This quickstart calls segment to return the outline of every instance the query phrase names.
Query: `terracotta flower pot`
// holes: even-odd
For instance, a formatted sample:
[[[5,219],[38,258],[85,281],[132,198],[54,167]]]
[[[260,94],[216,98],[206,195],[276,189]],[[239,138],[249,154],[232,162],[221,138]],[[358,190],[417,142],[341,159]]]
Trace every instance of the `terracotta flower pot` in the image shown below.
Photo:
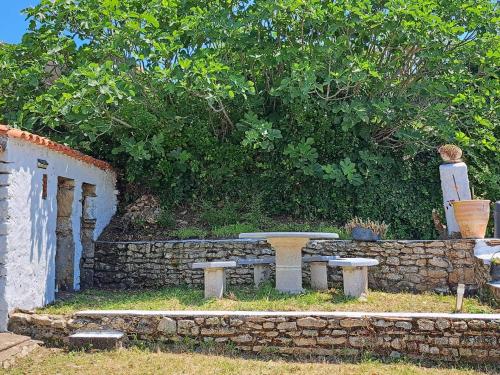
[[[481,239],[485,237],[486,230],[489,219],[490,211],[490,200],[463,200],[461,201],[456,201],[452,202],[455,218],[460,228],[462,238],[477,239]]]

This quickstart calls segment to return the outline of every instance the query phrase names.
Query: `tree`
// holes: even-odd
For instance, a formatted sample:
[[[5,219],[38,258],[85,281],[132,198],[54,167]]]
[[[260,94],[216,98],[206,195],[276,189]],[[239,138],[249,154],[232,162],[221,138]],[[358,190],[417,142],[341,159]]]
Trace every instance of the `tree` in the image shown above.
[[[498,9],[491,1],[425,0],[353,1],[285,0],[243,1],[135,0],[42,0],[39,5],[26,11],[31,23],[21,45],[1,47],[1,111],[4,121],[55,137],[83,150],[108,159],[125,169],[129,181],[144,180],[173,201],[218,195],[240,198],[261,192],[272,212],[326,217],[342,221],[357,213],[394,222],[400,235],[431,235],[431,209],[439,204],[435,149],[439,144],[454,142],[463,147],[473,173],[477,192],[491,198],[500,196],[498,102],[498,68],[499,64]],[[55,62],[61,74],[56,80],[45,68]],[[415,199],[426,202],[414,213],[408,211]]]

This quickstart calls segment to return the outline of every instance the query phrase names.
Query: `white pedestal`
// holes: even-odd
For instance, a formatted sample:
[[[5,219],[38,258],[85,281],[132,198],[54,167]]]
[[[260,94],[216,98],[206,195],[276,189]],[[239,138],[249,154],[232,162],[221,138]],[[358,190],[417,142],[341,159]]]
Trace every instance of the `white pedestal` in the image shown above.
[[[456,233],[460,233],[459,227],[455,219],[453,208],[450,202],[460,200],[470,200],[471,198],[467,168],[466,164],[462,162],[458,163],[448,164],[443,164],[439,166],[444,208],[445,211],[448,234]]]
[[[267,239],[268,243],[276,250],[276,289],[282,292],[297,294],[303,292],[302,283],[302,248],[306,245],[310,238],[290,237],[275,237]]]
[[[255,287],[259,287],[260,284],[268,280],[269,280],[271,270],[269,265],[265,264],[255,264],[254,267],[254,283]]]
[[[223,297],[226,287],[225,272],[224,268],[206,268],[204,271],[204,278],[205,276],[204,285],[204,294],[205,298],[210,298],[214,297],[219,299]]]
[[[346,296],[359,297],[363,294],[368,295],[368,269],[366,266],[360,267],[349,267],[343,266],[343,279],[344,293]]]
[[[314,290],[328,290],[327,275],[327,262],[310,262],[311,284],[311,288]]]

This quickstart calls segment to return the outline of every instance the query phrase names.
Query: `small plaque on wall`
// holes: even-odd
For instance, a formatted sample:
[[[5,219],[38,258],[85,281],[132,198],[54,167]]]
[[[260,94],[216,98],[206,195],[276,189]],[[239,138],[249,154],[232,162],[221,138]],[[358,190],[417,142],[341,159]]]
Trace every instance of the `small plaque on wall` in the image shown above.
[[[48,165],[48,162],[45,160],[41,159],[37,159],[37,167],[42,169],[46,169]]]

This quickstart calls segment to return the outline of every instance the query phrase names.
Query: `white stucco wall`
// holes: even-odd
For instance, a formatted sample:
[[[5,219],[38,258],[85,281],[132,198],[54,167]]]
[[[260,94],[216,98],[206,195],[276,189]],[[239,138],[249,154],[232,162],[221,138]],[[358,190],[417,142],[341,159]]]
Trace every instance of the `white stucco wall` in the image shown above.
[[[80,236],[80,221],[82,210],[82,182],[96,185],[95,212],[97,221],[94,233],[94,240],[98,237],[116,211],[116,177],[113,171],[106,171],[66,155],[20,139],[8,138],[6,151],[0,154],[0,160],[7,161],[8,170],[7,179],[7,199],[6,242],[2,256],[6,278],[3,293],[5,302],[9,311],[15,308],[32,308],[42,306],[53,301],[55,297],[55,268],[58,176],[73,179],[75,183],[74,196],[71,219],[75,246],[74,273],[75,277],[74,288],[79,289],[80,260],[82,251]],[[47,199],[42,199],[42,174],[47,174],[48,178],[47,182],[48,194]],[[47,169],[37,168],[37,158],[48,161]],[[0,322],[0,330],[5,329],[5,321]]]

